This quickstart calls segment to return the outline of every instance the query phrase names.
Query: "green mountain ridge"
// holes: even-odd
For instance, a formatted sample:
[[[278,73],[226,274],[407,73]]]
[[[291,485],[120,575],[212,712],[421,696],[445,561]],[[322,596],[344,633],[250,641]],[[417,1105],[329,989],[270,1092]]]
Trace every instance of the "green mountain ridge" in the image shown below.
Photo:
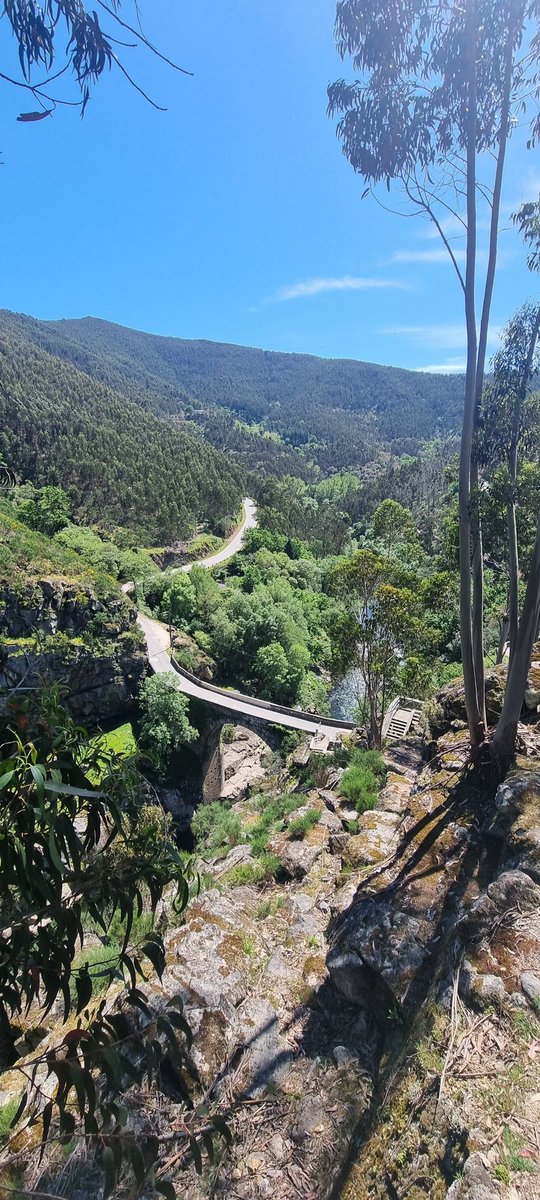
[[[428,374],[347,359],[324,359],[309,355],[278,352],[209,341],[185,340],[140,332],[93,317],[40,322],[22,314],[0,313],[0,323],[97,380],[120,391],[151,413],[188,419],[202,427],[211,443],[234,454],[251,469],[265,469],[308,476],[314,463],[324,472],[366,464],[379,446],[396,454],[415,453],[425,440],[456,431],[461,413],[463,382],[459,377]],[[263,432],[277,434],[278,449],[260,443]],[[256,428],[249,434],[236,426],[232,417]]]
[[[244,489],[241,471],[210,445],[195,428],[172,426],[128,398],[42,348],[26,333],[32,322],[12,319],[10,314],[0,314],[0,455],[19,478],[37,484],[59,484],[70,494],[77,519],[86,524],[96,524],[109,528],[128,526],[143,543],[167,542],[191,532],[199,521],[217,530],[224,519],[237,517]]]

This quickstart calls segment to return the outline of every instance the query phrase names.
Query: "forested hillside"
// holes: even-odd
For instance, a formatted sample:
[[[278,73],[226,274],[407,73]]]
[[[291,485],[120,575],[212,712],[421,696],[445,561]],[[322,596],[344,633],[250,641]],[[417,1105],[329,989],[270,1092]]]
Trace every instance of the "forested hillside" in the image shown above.
[[[225,519],[237,517],[243,492],[241,474],[227,458],[208,445],[198,432],[170,426],[127,398],[36,346],[25,335],[25,324],[0,322],[0,455],[19,478],[38,484],[59,484],[69,493],[76,518],[83,523],[97,523],[104,527],[127,526],[146,544],[169,542],[191,531],[201,521],[220,532]]]
[[[206,341],[192,341],[150,335],[92,318],[46,322],[4,312],[0,322],[104,383],[122,391],[147,408],[160,414],[180,414],[201,424],[212,442],[241,455],[252,468],[269,459],[273,473],[309,474],[309,462],[316,462],[323,471],[364,465],[381,445],[395,454],[416,453],[422,441],[454,430],[459,422],[463,385],[458,377],[432,375],[349,360],[326,360],[307,355],[279,353]],[[278,436],[274,443],[260,444],[265,432]],[[230,414],[251,427],[249,432],[231,421]],[[303,449],[303,456],[290,454],[295,447]]]

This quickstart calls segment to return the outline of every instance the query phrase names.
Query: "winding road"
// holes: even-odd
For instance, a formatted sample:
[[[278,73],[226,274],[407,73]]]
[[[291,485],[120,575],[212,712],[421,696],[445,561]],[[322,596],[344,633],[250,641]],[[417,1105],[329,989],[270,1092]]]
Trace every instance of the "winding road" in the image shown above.
[[[211,569],[233,557],[243,546],[245,535],[248,530],[257,526],[256,507],[252,499],[245,498],[243,502],[243,521],[229,542],[218,552],[213,555],[199,560],[195,563],[188,563],[179,568],[182,572],[188,573],[194,565],[200,566]]]
[[[349,733],[354,727],[353,723],[321,717],[307,712],[269,703],[261,699],[205,683],[173,662],[170,656],[170,640],[167,625],[138,612],[137,621],[145,637],[150,665],[155,673],[169,673],[173,675],[179,689],[185,694],[203,702],[230,712],[275,724],[312,733],[317,738],[323,740],[332,734]],[[256,508],[252,500],[246,498],[243,503],[244,520],[234,536],[226,546],[216,554],[201,560],[197,564],[211,569],[234,556],[242,547],[246,531],[257,526]],[[124,584],[122,589],[126,592],[133,590],[133,584]],[[190,563],[179,569],[188,572],[194,564]]]

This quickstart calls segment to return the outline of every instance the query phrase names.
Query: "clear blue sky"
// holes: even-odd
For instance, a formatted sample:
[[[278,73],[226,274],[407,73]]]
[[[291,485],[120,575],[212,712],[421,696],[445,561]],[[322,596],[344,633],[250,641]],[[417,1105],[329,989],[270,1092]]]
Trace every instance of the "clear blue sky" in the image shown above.
[[[421,220],[407,220],[384,213],[371,198],[361,201],[362,184],[343,157],[326,109],[326,84],[350,70],[342,66],[333,45],[334,0],[140,0],[148,34],[170,55],[195,73],[193,79],[178,75],[143,52],[120,51],[133,74],[169,111],[153,112],[116,73],[98,83],[82,123],[76,109],[58,109],[53,118],[30,126],[15,122],[19,111],[36,107],[32,99],[0,82],[0,191],[3,215],[0,305],[42,318],[93,315],[153,332],[409,366],[459,369],[463,362],[464,339],[461,296],[449,264],[440,261],[439,245]],[[537,291],[537,280],[527,272],[521,242],[511,229],[501,238],[501,261],[493,312],[494,335],[516,307]],[[511,147],[505,212],[538,192],[539,162],[516,143]],[[0,33],[3,69],[17,71],[4,20]]]

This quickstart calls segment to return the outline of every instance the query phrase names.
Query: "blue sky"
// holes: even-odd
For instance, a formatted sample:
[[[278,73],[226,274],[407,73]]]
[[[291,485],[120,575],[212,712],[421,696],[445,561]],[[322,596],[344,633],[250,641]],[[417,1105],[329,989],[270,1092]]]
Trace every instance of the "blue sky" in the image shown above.
[[[464,338],[461,293],[439,243],[423,221],[388,215],[371,198],[361,201],[363,185],[342,156],[332,121],[326,116],[326,86],[350,70],[342,65],[333,46],[334,0],[182,0],[141,0],[148,34],[172,57],[195,74],[190,79],[175,73],[145,53],[122,51],[128,69],[168,112],[156,113],[116,73],[101,79],[82,123],[76,109],[58,109],[51,119],[32,125],[16,123],[17,113],[36,104],[0,81],[0,184],[3,218],[0,306],[47,318],[93,315],[145,330],[182,337],[203,338],[334,357],[350,357],[413,368],[458,369],[463,365]],[[526,270],[524,250],[515,232],[508,228],[501,238],[501,264],[494,298],[491,349],[496,346],[497,332],[516,307],[537,291],[537,279]],[[509,214],[521,200],[538,194],[540,165],[516,140],[511,144],[504,212]],[[4,21],[0,33],[3,69],[17,70]]]

